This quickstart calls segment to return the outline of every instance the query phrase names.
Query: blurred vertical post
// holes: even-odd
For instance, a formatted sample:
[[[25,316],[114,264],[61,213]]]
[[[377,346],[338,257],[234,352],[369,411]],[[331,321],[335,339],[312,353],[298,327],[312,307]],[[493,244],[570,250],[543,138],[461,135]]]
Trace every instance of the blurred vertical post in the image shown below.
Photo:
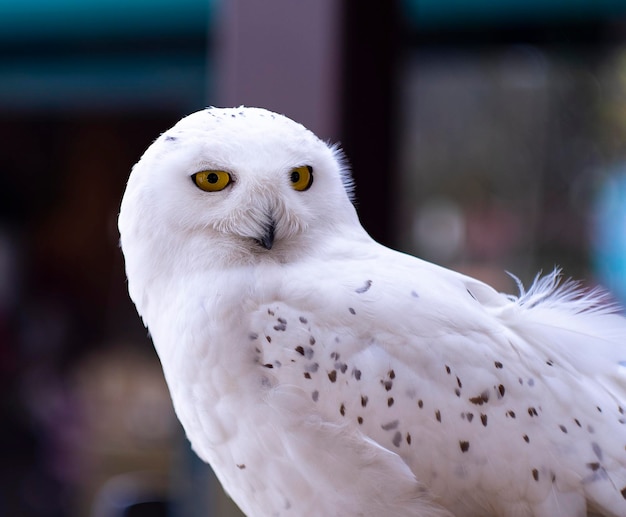
[[[364,2],[357,0],[344,0],[342,14],[344,18],[341,114],[342,118],[342,144],[354,171],[357,204],[362,224],[374,239],[386,245],[391,245],[397,233],[392,229],[393,211],[395,207],[394,194],[397,190],[399,177],[396,159],[396,114],[397,70],[402,40],[402,28],[397,0],[389,0],[381,2]]]
[[[340,101],[341,15],[342,2],[334,0],[309,0],[294,2],[290,0],[267,0],[256,2],[230,0],[221,4],[222,13],[215,28],[216,36],[216,102],[223,106],[247,105],[266,108],[283,114],[300,122],[324,139],[337,139],[339,132]]]

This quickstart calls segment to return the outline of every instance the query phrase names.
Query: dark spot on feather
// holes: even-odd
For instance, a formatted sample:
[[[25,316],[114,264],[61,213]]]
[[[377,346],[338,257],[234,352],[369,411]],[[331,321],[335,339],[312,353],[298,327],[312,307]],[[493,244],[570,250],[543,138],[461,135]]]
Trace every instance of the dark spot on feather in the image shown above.
[[[267,343],[271,343],[271,341],[272,341],[270,336],[265,336],[267,341],[269,342]]]
[[[177,139],[178,138],[173,136],[167,135],[165,139],[167,141],[176,141]]]
[[[385,381],[381,381],[383,384],[386,391],[390,391],[391,390],[393,386],[393,382],[389,380]]]
[[[539,473],[537,469],[535,468],[533,469],[532,470],[532,476],[535,481],[538,481],[539,477]]]
[[[533,378],[529,378],[527,382],[528,386],[533,387],[535,383],[534,379]]]
[[[395,372],[392,368],[392,370],[389,370],[388,374],[387,374],[390,379],[394,379],[396,375],[395,376]]]
[[[258,334],[256,333],[250,333],[249,335],[249,339],[252,340],[256,340],[258,338]]]
[[[580,422],[577,418],[574,418],[574,421],[578,427],[582,427],[582,426]]]
[[[304,378],[309,379],[311,379],[311,376],[309,372],[304,372]]]
[[[273,365],[269,363],[267,363],[263,365],[264,367],[272,369],[273,367]]]
[[[587,427],[587,429],[590,434],[594,434],[595,432],[595,428],[591,425],[589,424]]]
[[[305,369],[307,372],[314,373],[318,371],[319,365],[316,361],[315,363],[310,363],[306,365],[305,364]]]
[[[479,395],[475,397],[470,398],[469,401],[474,404],[477,405],[483,405],[483,404],[488,402],[489,400],[489,392],[485,390]]]
[[[546,363],[548,366],[553,366],[553,364],[554,364],[552,360],[547,360]]]
[[[457,397],[460,397],[461,393],[460,389],[459,388],[455,388],[455,390],[454,390]]]
[[[530,407],[529,406],[528,411],[529,416],[533,417],[534,416],[538,416],[538,414],[535,408],[534,407]]]
[[[358,369],[354,368],[352,371],[352,374],[354,378],[358,381],[361,379],[361,371]]]
[[[526,443],[530,443],[528,442],[530,441],[528,435],[524,434],[523,437],[523,438]]]
[[[286,329],[286,325],[281,323],[274,325],[273,329],[277,331],[285,331]]]
[[[272,316],[276,315],[275,314],[272,310],[268,308],[267,311],[268,315]]]
[[[312,358],[314,354],[314,350],[312,348],[308,347],[304,349],[304,354],[307,359],[311,359]]]
[[[402,440],[402,436],[400,432],[398,431],[397,431],[394,436],[392,442],[396,447],[399,447]]]
[[[462,388],[462,383],[459,377],[457,375],[456,377],[458,388]]]
[[[501,383],[498,387],[498,391],[500,396],[500,398],[504,396],[505,392],[505,388]]]
[[[345,405],[342,403],[340,407],[340,414],[343,416],[345,416]]]
[[[559,425],[560,430],[564,433],[566,434],[568,433],[567,428],[563,425]]]
[[[445,369],[447,374],[450,374],[451,372],[451,370],[449,366],[447,365],[445,365]]]
[[[439,422],[441,422],[441,415],[440,410],[436,410],[435,413],[436,420]]]
[[[363,422],[363,418],[360,416],[358,416],[357,419],[358,424],[361,425]]]
[[[419,298],[419,296],[417,292],[413,290],[411,292],[411,296],[415,298]]]
[[[304,350],[303,346],[298,345],[295,349],[296,352],[303,356],[304,356]]]
[[[351,314],[355,315],[356,313],[354,309],[355,308],[349,307],[348,309]]]
[[[278,317],[277,320],[280,323],[286,325],[287,323],[287,322],[284,318],[280,317]]]
[[[361,405],[362,407],[366,407],[368,402],[368,397],[362,395],[361,398]]]
[[[246,468],[246,465],[244,464],[236,464],[237,468],[240,468],[238,469],[242,470]]]
[[[466,415],[468,422],[470,422],[471,423],[474,417],[474,414],[470,412],[467,412]]]
[[[346,363],[336,362],[334,366],[337,369],[341,371],[341,373],[345,373],[348,367]]]
[[[475,300],[476,300],[476,299],[472,292],[468,289],[466,289],[468,294]]]
[[[408,445],[411,445],[411,439],[412,441],[410,433],[407,433],[406,436],[406,441]]]
[[[624,487],[620,492],[623,498],[626,499],[626,487]]]
[[[486,428],[487,424],[487,415],[485,414],[481,414],[480,417],[482,423]]]
[[[494,364],[497,369],[501,369],[503,368],[503,364],[501,362],[497,361],[495,361]]]
[[[596,471],[600,468],[600,463],[596,462],[591,462],[593,463],[588,463],[586,464],[587,468],[588,468],[595,472]]]
[[[421,399],[419,399],[417,403],[418,406],[421,410],[423,407],[423,400]]]
[[[387,400],[387,404],[389,408],[390,407],[394,404],[394,399],[393,397],[389,397]]]
[[[600,447],[596,442],[592,442],[591,444],[593,452],[600,461],[602,461],[603,457],[603,455],[602,451]]]
[[[337,352],[331,352],[330,357],[331,359],[335,360],[339,360],[340,356],[341,355]]]
[[[336,382],[337,377],[337,373],[336,370],[333,370],[327,374],[329,379],[332,383]]]
[[[470,446],[470,445],[469,441],[459,441],[459,445],[462,452],[464,453],[468,451]]]
[[[300,315],[299,320],[300,322],[304,324],[308,323],[308,321],[305,317],[301,316]]]
[[[510,417],[514,419],[516,418],[516,415],[514,411],[513,410],[509,410],[508,412],[507,410],[506,416]]]
[[[598,411],[598,412],[602,413],[602,409],[598,406],[596,406],[596,408]]]
[[[319,392],[318,390],[314,390],[311,395],[313,400],[313,401],[317,402],[319,397]]]
[[[395,429],[397,428],[399,424],[399,420],[394,420],[385,424],[381,425],[381,428],[386,431]]]
[[[355,290],[356,293],[360,294],[364,293],[369,290],[372,284],[372,280],[367,280],[365,283],[365,285]]]
[[[311,346],[315,345],[316,341],[314,337],[312,335],[309,339],[309,342]]]

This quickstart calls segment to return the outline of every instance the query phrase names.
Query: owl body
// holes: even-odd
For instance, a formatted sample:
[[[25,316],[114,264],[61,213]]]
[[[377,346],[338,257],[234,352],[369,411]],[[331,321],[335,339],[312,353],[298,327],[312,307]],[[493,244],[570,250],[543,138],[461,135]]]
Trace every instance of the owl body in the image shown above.
[[[122,205],[120,226],[131,295],[153,338],[178,416],[197,454],[211,464],[227,492],[248,515],[581,516],[589,514],[626,516],[626,390],[620,362],[625,356],[626,323],[608,309],[597,294],[584,295],[568,284],[559,288],[557,273],[538,281],[519,297],[504,296],[481,282],[378,245],[362,229],[350,200],[350,183],[338,152],[292,121],[263,110],[240,108],[202,111],[187,118],[159,138],[133,170]],[[194,183],[194,173],[225,170],[232,180],[223,189],[205,192]],[[309,166],[314,178],[308,184],[296,173]]]

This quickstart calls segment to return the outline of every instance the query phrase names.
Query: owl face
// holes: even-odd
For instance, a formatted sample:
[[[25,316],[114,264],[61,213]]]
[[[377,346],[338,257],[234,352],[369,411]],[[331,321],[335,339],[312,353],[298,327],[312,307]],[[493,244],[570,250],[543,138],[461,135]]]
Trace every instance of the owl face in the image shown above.
[[[282,116],[258,108],[239,108],[223,109],[209,108],[186,117],[156,140],[133,169],[122,206],[119,225],[124,237],[124,226],[134,227],[133,231],[168,242],[174,235],[186,240],[200,239],[213,250],[220,249],[238,250],[241,256],[256,255],[299,245],[304,245],[335,226],[355,217],[350,201],[350,182],[338,150],[327,145],[302,126]]]

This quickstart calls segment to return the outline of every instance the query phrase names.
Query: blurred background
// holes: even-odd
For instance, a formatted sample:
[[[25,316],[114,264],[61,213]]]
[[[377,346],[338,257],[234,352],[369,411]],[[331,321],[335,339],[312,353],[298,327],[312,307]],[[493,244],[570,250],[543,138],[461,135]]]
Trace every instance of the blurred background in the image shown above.
[[[21,0],[0,0],[0,428],[0,516],[37,517],[195,517],[238,515],[207,468],[194,457],[173,414],[156,355],[128,297],[116,226],[119,204],[130,169],[153,139],[184,115],[208,105],[257,105],[281,112],[311,127],[321,138],[341,142],[353,166],[359,214],[366,229],[380,242],[484,279],[503,291],[516,290],[505,270],[530,283],[536,272],[562,265],[567,275],[604,285],[626,302],[626,2],[619,0],[405,0],[367,3],[354,0],[150,0]]]

